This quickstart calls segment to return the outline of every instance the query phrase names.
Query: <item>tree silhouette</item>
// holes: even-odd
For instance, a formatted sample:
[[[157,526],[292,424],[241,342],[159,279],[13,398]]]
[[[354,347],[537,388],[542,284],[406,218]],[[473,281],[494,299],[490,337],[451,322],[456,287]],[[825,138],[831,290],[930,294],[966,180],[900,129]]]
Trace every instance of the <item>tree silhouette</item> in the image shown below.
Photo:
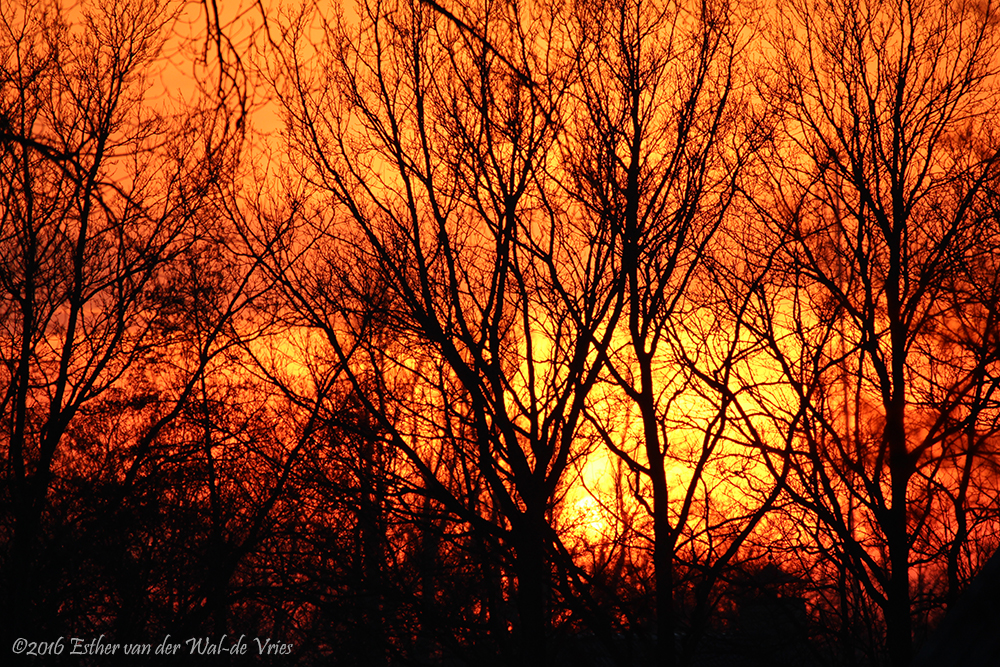
[[[582,257],[576,249],[586,242],[546,168],[568,82],[558,53],[542,50],[565,17],[542,6],[534,13],[513,6],[466,21],[491,39],[489,45],[419,2],[388,5],[361,4],[359,24],[327,23],[319,56],[327,78],[317,81],[305,66],[304,19],[290,28],[280,55],[289,86],[282,91],[303,170],[335,212],[328,216],[294,215],[292,224],[306,231],[305,237],[288,236],[271,264],[305,323],[321,330],[349,370],[359,396],[421,478],[426,493],[495,550],[502,578],[512,578],[516,614],[497,641],[524,662],[544,665],[553,599],[552,560],[559,552],[549,520],[566,468],[579,451],[576,439],[586,395],[599,373],[593,343],[612,335],[606,323],[616,302],[606,268],[614,252],[596,244]],[[369,322],[376,318],[396,336],[390,346],[369,338]],[[363,281],[374,282],[384,297],[369,302],[376,310],[370,315],[353,305],[371,298]],[[382,379],[372,388],[359,381],[356,368],[376,369]],[[363,267],[363,276],[335,268],[344,264]],[[443,458],[464,473],[438,467]]]
[[[723,297],[712,293],[712,262],[729,263],[716,235],[736,197],[738,180],[761,135],[741,93],[751,26],[725,1],[689,7],[674,3],[610,2],[577,9],[575,40],[578,87],[564,148],[571,193],[592,229],[611,229],[608,239],[621,248],[620,263],[614,267],[623,307],[618,333],[601,352],[607,356],[609,380],[638,414],[634,447],[621,420],[632,410],[601,397],[589,414],[606,445],[637,477],[636,494],[652,516],[658,650],[663,665],[675,661],[672,640],[678,627],[673,598],[677,593],[674,572],[682,545],[698,542],[693,533],[716,530],[718,543],[739,519],[728,515],[723,530],[706,489],[710,472],[736,442],[728,420],[737,415],[728,372],[743,350],[716,328],[724,325],[712,301]],[[719,551],[709,548],[691,564],[705,574],[698,587],[698,618],[707,614],[713,584],[777,495],[772,493]],[[692,429],[701,443],[688,452],[683,422],[700,409],[708,415]],[[699,633],[694,627],[686,649],[693,650]],[[670,479],[675,468],[683,469],[682,482]],[[607,242],[596,234],[593,243]]]
[[[775,69],[766,89],[783,130],[767,160],[770,181],[756,183],[752,194],[766,232],[755,252],[770,275],[758,287],[751,327],[770,361],[764,363],[787,385],[786,395],[770,405],[796,439],[791,497],[820,525],[816,537],[825,559],[839,560],[877,607],[892,665],[908,665],[911,655],[913,606],[924,592],[912,592],[914,563],[925,569],[942,554],[930,554],[931,521],[941,516],[944,495],[962,504],[957,474],[978,456],[979,428],[992,432],[996,363],[992,314],[996,302],[995,279],[977,272],[996,232],[994,217],[980,213],[984,196],[995,187],[998,151],[992,137],[991,89],[996,48],[992,9],[918,2],[830,3],[783,5],[775,24]]]
[[[243,297],[237,288],[201,322],[200,340],[191,342],[194,357],[172,359],[178,382],[171,391],[144,383],[143,370],[156,354],[173,348],[176,336],[167,323],[179,307],[206,308],[190,284],[188,303],[164,290],[185,260],[194,260],[215,231],[206,221],[218,211],[220,186],[232,176],[238,137],[226,131],[227,108],[194,109],[175,117],[155,112],[145,98],[149,69],[159,56],[170,9],[148,2],[123,6],[82,8],[76,23],[57,7],[31,4],[11,8],[0,25],[0,187],[4,188],[0,222],[0,309],[3,313],[3,417],[5,546],[3,555],[4,629],[14,637],[59,630],[62,622],[104,623],[101,596],[68,600],[74,589],[100,588],[99,559],[74,571],[58,550],[79,548],[84,562],[107,529],[93,526],[114,520],[117,505],[127,498],[142,506],[144,493],[133,486],[160,432],[179,415],[210,361],[221,350],[220,339]],[[137,571],[132,591],[143,596],[146,583]]]

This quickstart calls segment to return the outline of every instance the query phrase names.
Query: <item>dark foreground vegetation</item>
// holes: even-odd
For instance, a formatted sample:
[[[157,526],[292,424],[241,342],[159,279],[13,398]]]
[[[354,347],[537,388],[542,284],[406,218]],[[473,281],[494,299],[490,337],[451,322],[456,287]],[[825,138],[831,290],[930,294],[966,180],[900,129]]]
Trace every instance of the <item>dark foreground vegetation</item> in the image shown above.
[[[74,4],[15,0],[0,9],[0,660],[38,664],[204,664],[621,666],[804,665],[907,667],[949,609],[959,618],[987,618],[961,596],[998,545],[1000,468],[1000,13],[990,2],[919,0],[776,0],[758,5],[717,0],[482,1],[376,0],[295,8],[138,0]],[[153,655],[73,655],[75,637],[90,645],[149,644]],[[951,621],[953,641],[975,646],[977,624]]]

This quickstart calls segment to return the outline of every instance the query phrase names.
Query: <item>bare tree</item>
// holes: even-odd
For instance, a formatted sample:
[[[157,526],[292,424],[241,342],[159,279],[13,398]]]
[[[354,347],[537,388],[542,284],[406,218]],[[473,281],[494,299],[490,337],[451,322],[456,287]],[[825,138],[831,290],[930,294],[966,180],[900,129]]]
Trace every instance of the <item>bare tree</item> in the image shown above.
[[[554,599],[553,562],[561,553],[550,518],[566,470],[579,451],[577,437],[586,397],[598,374],[595,345],[607,345],[618,299],[610,288],[613,243],[597,243],[581,229],[547,167],[551,161],[571,71],[556,48],[566,19],[556,7],[500,5],[456,21],[419,2],[358,5],[359,22],[326,22],[321,40],[309,46],[306,17],[288,28],[279,54],[290,138],[301,173],[311,186],[310,201],[331,206],[330,214],[298,208],[288,224],[306,233],[296,238],[286,227],[268,252],[272,267],[304,324],[322,331],[349,371],[359,396],[422,481],[423,491],[491,548],[504,594],[485,600],[500,654],[543,665]],[[368,337],[372,316],[394,333],[391,345]],[[372,385],[359,381],[358,369],[374,369],[382,380]]]
[[[764,351],[757,369],[781,380],[785,387],[763,401],[794,438],[792,497],[817,524],[814,536],[825,558],[839,560],[851,580],[876,604],[891,665],[908,665],[913,641],[912,615],[927,591],[914,584],[915,566],[931,580],[934,562],[943,576],[945,548],[932,555],[936,531],[928,528],[950,512],[949,503],[980,502],[963,494],[962,472],[987,453],[977,443],[992,437],[997,373],[995,309],[997,298],[995,277],[979,270],[993,252],[995,217],[982,214],[984,195],[995,187],[998,153],[994,133],[996,31],[992,6],[893,0],[884,2],[782,3],[775,22],[772,42],[774,67],[765,89],[780,116],[780,133],[767,162],[767,176],[748,188],[762,224],[752,255],[770,277],[747,288],[754,293],[752,316],[744,319]],[[768,456],[774,466],[784,457],[774,452]]]
[[[656,628],[662,665],[675,663],[673,640],[677,628],[675,571],[680,550],[700,531],[714,532],[719,541],[696,556],[690,565],[705,574],[698,587],[698,617],[708,610],[709,593],[723,570],[777,495],[771,492],[761,506],[753,508],[728,541],[721,534],[732,529],[736,517],[717,514],[707,490],[713,471],[737,443],[728,421],[739,413],[728,373],[740,355],[739,330],[722,319],[713,285],[713,262],[730,263],[716,233],[733,204],[737,183],[762,134],[744,96],[752,25],[727,3],[603,2],[578,9],[575,49],[579,83],[564,149],[571,193],[591,228],[611,230],[606,238],[621,246],[621,265],[615,267],[624,310],[615,336],[601,350],[608,360],[608,379],[634,409],[637,434],[633,440],[619,404],[599,397],[587,414],[611,451],[627,463],[638,501],[649,510],[653,523],[653,560],[656,582]],[[689,634],[688,650],[693,650],[698,633]],[[693,448],[685,439],[701,440]]]
[[[133,495],[133,484],[158,434],[179,414],[210,360],[221,350],[220,338],[243,298],[238,282],[221,307],[208,311],[193,353],[173,361],[180,383],[170,391],[144,384],[141,369],[155,352],[171,345],[163,320],[170,317],[161,290],[185,259],[193,259],[211,238],[220,189],[233,173],[238,144],[226,124],[230,112],[225,105],[188,109],[174,117],[154,111],[145,98],[150,68],[159,56],[173,13],[168,5],[141,3],[77,8],[72,17],[55,5],[32,3],[6,8],[0,26],[0,182],[3,192],[0,208],[0,287],[3,436],[6,540],[3,557],[5,632],[24,634],[55,629],[56,618],[69,612],[100,617],[101,605],[84,612],[62,602],[56,589],[65,580],[51,538],[72,531],[93,514],[74,489],[79,484],[90,485],[96,506],[105,495],[110,507]],[[121,411],[119,426],[133,416],[132,426],[100,433],[93,426]],[[155,396],[171,398],[143,429]],[[126,444],[111,439],[124,433],[131,435]]]

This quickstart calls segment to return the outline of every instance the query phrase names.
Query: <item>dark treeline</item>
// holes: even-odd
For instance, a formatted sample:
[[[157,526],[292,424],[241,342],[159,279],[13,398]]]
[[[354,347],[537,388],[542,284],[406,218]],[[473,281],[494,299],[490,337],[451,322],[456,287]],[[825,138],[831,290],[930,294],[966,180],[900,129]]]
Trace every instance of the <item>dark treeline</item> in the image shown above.
[[[247,655],[202,656],[206,664],[467,665],[907,665],[998,546],[1000,510],[1000,157],[998,12],[989,2],[781,0],[756,6],[724,0],[450,3],[362,0],[354,7],[254,8],[246,35],[212,3],[86,2],[69,10],[43,0],[0,11],[0,574],[4,663],[18,640],[63,642],[62,654],[23,658],[26,664],[143,664],[172,658],[71,655],[70,637],[157,646],[169,634],[189,663],[192,637],[229,647],[243,634]],[[202,84],[173,99],[165,67],[184,60]],[[261,104],[284,120],[280,133],[256,134],[253,109]]]

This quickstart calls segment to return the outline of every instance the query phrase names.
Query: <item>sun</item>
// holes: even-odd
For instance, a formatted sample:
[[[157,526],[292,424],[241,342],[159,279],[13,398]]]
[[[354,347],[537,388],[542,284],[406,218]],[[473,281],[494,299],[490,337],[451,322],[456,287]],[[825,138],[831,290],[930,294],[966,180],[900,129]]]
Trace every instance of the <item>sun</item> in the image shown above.
[[[599,541],[605,537],[609,529],[609,522],[606,509],[591,495],[585,495],[572,503],[572,515],[571,524],[576,532],[589,543]]]

